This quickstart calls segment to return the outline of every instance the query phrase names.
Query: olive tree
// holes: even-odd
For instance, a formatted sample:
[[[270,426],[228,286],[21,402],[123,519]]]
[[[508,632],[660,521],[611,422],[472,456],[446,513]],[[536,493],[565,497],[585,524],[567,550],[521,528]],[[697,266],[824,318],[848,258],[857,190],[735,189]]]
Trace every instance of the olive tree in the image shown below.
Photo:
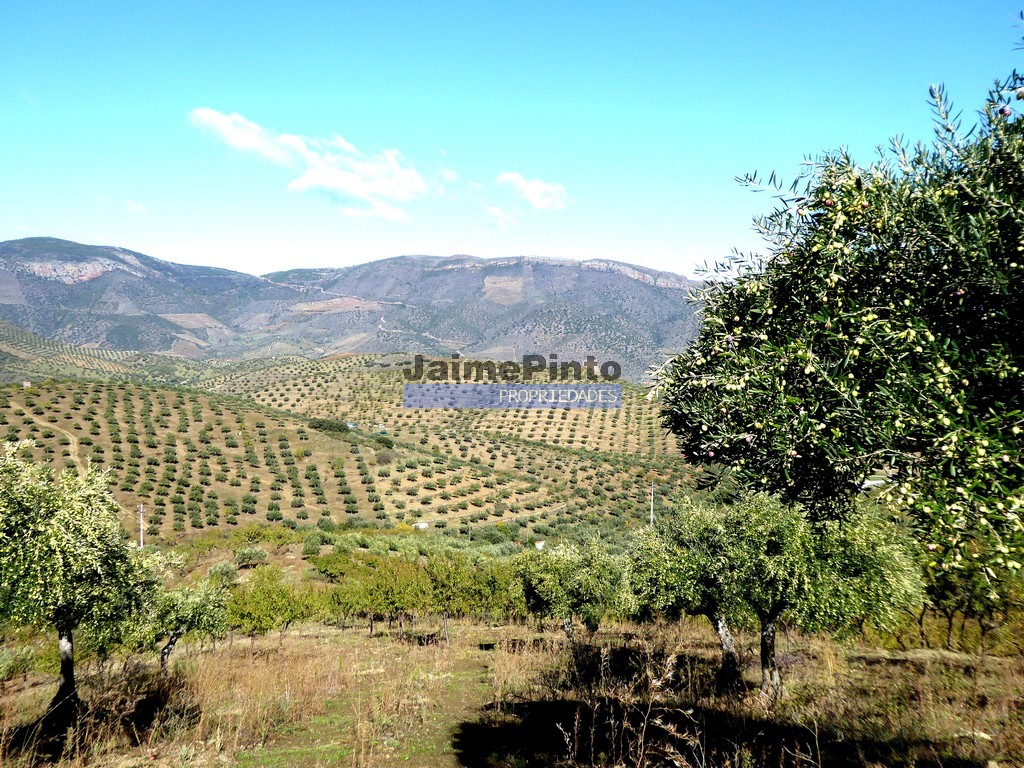
[[[574,644],[576,638],[574,621],[579,619],[590,633],[595,632],[606,613],[617,606],[622,596],[623,573],[621,562],[610,554],[598,542],[591,542],[583,546],[562,545],[552,549],[525,553],[518,562],[518,572],[522,585],[527,609],[541,619],[550,618],[560,620],[568,639]]]
[[[733,628],[747,611],[731,582],[730,558],[732,554],[723,516],[717,507],[690,503],[659,517],[657,528],[643,528],[635,535],[626,559],[626,577],[629,589],[631,614],[640,621],[647,621],[657,618],[676,619],[683,615],[706,616],[717,634],[722,654],[719,681],[726,688],[734,687],[739,681],[740,670]]]
[[[103,637],[119,632],[124,621],[139,612],[151,595],[157,582],[141,551],[129,545],[121,521],[121,510],[109,491],[105,474],[91,470],[81,477],[69,469],[55,482],[47,468],[18,457],[22,444],[7,443],[0,452],[0,619],[19,624],[51,627],[57,632],[60,655],[59,687],[49,709],[59,720],[74,714],[79,702],[75,679],[74,633],[81,627],[88,627],[92,635]]]
[[[776,634],[781,619],[808,629],[841,630],[867,622],[884,627],[893,625],[900,613],[920,600],[920,573],[901,530],[869,510],[855,510],[846,520],[815,528],[798,506],[786,504],[766,494],[757,494],[730,505],[717,506],[689,502],[663,518],[656,529],[638,534],[628,558],[628,577],[635,611],[639,616],[691,614],[708,616],[719,635],[723,654],[723,682],[736,682],[735,649],[730,626],[755,616],[760,630],[761,694],[774,700],[783,692],[776,654]]]
[[[168,661],[179,640],[188,634],[205,638],[218,639],[226,634],[228,593],[226,588],[208,580],[194,586],[183,586],[172,590],[158,588],[145,615],[141,618],[139,632],[145,645],[152,645],[164,641],[160,649],[160,667],[162,675],[167,672]]]
[[[875,474],[886,476],[884,495],[892,512],[911,520],[931,574],[974,562],[991,584],[1020,570],[1024,548],[1021,507],[1024,502],[1024,337],[1019,332],[1024,319],[1024,120],[1015,106],[1024,95],[1024,78],[1015,73],[991,91],[974,128],[962,130],[941,87],[934,87],[935,140],[909,149],[894,141],[892,151],[866,167],[858,165],[844,152],[831,152],[809,164],[805,175],[788,188],[769,178],[778,203],[774,211],[756,223],[768,243],[765,255],[736,255],[718,267],[698,296],[703,305],[701,330],[692,344],[654,373],[664,420],[693,462],[727,464],[747,487],[768,491],[804,505],[813,524],[848,516],[866,479]]]

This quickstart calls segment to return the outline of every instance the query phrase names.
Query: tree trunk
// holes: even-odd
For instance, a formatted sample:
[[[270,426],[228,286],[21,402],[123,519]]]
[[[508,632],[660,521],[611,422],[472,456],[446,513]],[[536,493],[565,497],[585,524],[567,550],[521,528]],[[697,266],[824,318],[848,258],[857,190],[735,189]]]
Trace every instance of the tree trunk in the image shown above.
[[[450,647],[450,641],[448,625],[449,616],[447,611],[443,613],[444,625],[444,633],[446,645]]]
[[[721,613],[715,611],[708,616],[714,627],[719,639],[722,653],[721,665],[719,673],[719,686],[724,689],[734,689],[740,686],[741,678],[735,639],[725,618]]]
[[[761,695],[771,701],[777,700],[783,693],[781,678],[778,667],[776,652],[776,626],[778,618],[778,613],[773,613],[761,619],[760,656],[762,674]]]
[[[161,650],[160,655],[160,671],[161,675],[167,675],[168,660],[183,632],[176,630],[169,633],[168,641]]]
[[[563,628],[570,645],[574,647],[576,638],[572,616],[567,616],[562,619]]]
[[[923,607],[919,615],[918,620],[919,633],[922,645],[925,649],[930,649],[930,644],[925,629],[925,620],[927,613],[927,607]]]
[[[57,728],[63,729],[70,725],[78,714],[81,702],[77,694],[74,670],[74,650],[72,629],[68,627],[58,627],[58,641],[60,656],[60,672],[58,690],[50,703],[44,719]]]

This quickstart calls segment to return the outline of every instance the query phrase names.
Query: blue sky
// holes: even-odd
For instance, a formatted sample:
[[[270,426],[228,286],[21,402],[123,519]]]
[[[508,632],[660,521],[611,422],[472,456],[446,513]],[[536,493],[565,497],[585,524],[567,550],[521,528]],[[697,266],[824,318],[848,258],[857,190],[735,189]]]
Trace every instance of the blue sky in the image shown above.
[[[0,240],[45,235],[128,248],[162,258],[258,273],[299,266],[338,266],[403,254],[611,258],[691,275],[703,261],[759,247],[749,221],[772,207],[770,197],[739,188],[733,177],[753,169],[793,177],[805,157],[844,145],[863,164],[896,133],[916,140],[931,135],[928,84],[942,81],[970,120],[992,82],[1022,65],[1020,3],[1001,2],[617,2],[310,2],[290,5],[227,2],[119,3],[6,0],[0,13]]]

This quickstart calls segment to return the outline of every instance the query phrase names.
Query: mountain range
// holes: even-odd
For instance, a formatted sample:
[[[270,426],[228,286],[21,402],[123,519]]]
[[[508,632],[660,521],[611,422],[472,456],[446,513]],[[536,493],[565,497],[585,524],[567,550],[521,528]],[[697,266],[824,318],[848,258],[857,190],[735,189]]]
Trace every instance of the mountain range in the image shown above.
[[[446,356],[456,352],[472,357],[516,360],[527,354],[557,354],[560,360],[594,358],[619,361],[625,377],[638,380],[646,369],[683,346],[696,331],[695,305],[686,298],[696,283],[679,275],[608,260],[573,261],[531,257],[485,259],[468,256],[402,256],[348,267],[292,270],[257,276],[216,268],[177,264],[118,247],[86,245],[53,238],[29,238],[0,243],[0,319],[55,341],[78,346],[157,353],[196,360],[284,355],[319,357],[350,352],[370,353],[409,352]]]

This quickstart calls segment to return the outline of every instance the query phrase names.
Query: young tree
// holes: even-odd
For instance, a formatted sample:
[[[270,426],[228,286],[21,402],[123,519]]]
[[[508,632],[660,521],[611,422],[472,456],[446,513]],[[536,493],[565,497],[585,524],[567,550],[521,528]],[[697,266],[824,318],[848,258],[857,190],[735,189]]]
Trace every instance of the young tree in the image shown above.
[[[44,625],[56,629],[60,653],[59,687],[49,708],[58,723],[67,721],[77,710],[79,702],[75,680],[74,633],[84,625],[96,636],[108,635],[146,604],[155,586],[155,578],[139,550],[127,544],[118,504],[109,493],[105,474],[90,470],[83,478],[69,470],[55,483],[47,469],[17,457],[22,445],[7,443],[0,452],[0,619],[19,624]]]
[[[384,617],[390,622],[398,622],[400,634],[404,635],[406,620],[431,607],[431,585],[425,570],[419,563],[401,556],[376,556],[363,559],[352,572],[357,574],[361,588],[360,593],[361,613],[369,619],[371,635],[374,621]]]
[[[900,612],[920,601],[920,575],[903,534],[895,526],[864,510],[853,511],[847,520],[815,529],[800,509],[765,494],[760,494],[720,507],[691,502],[663,519],[657,531],[640,533],[629,555],[629,583],[633,592],[635,609],[640,615],[685,613],[707,616],[718,631],[723,651],[723,682],[736,682],[735,651],[729,626],[755,615],[760,626],[761,693],[772,701],[783,693],[775,646],[777,627],[785,614],[795,625],[810,629],[839,630],[869,621],[880,626],[892,625]]]
[[[525,618],[527,612],[522,582],[518,575],[517,565],[508,558],[498,558],[480,561],[471,572],[472,577],[467,587],[468,610],[481,618],[504,621]]]
[[[286,583],[282,569],[272,565],[264,565],[256,568],[249,580],[236,587],[229,598],[227,606],[227,623],[233,628],[250,637],[250,648],[254,644],[255,638],[276,629],[280,632],[279,643],[290,624],[306,616],[309,606],[306,596]]]
[[[549,618],[560,620],[569,642],[574,644],[576,639],[574,621],[579,618],[591,634],[597,630],[604,615],[617,605],[622,596],[623,573],[622,563],[611,555],[596,541],[585,546],[563,545],[553,549],[526,553],[519,560],[518,569],[527,609],[542,619]]]
[[[449,617],[461,615],[466,610],[469,587],[474,573],[464,555],[448,552],[436,552],[429,557],[426,564],[426,573],[430,583],[431,593],[431,602],[434,609],[442,614],[444,635],[446,644],[450,645],[449,628]]]

